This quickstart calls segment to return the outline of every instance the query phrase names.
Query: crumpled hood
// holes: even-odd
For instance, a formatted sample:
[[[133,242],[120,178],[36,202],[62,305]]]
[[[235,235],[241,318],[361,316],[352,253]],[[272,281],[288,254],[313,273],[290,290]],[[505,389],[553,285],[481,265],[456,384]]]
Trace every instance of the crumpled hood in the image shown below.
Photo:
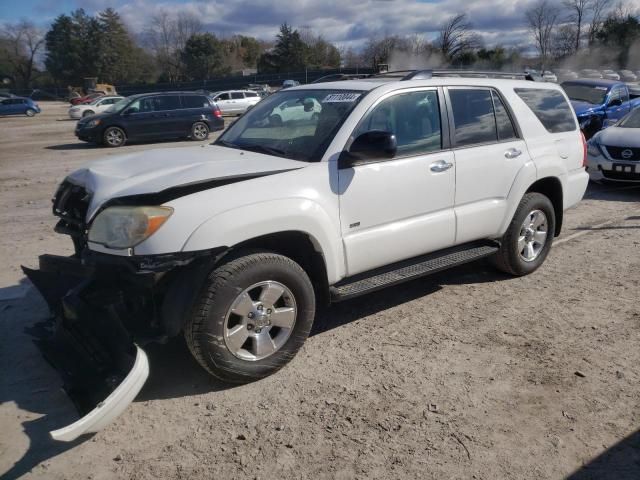
[[[308,166],[307,162],[293,160],[241,150],[211,145],[182,148],[169,148],[143,151],[130,154],[107,158],[93,162],[69,175],[66,179],[74,184],[82,186],[92,195],[86,219],[90,219],[103,203],[114,198],[135,195],[157,193],[171,188],[228,177],[241,176],[301,168]]]
[[[592,113],[598,111],[602,109],[602,105],[595,105],[587,102],[575,100],[571,100],[571,103],[575,111],[577,116],[580,116]]]
[[[640,148],[640,129],[636,128],[629,128],[612,126],[600,131],[595,137],[600,144],[607,146],[611,146],[635,148]]]

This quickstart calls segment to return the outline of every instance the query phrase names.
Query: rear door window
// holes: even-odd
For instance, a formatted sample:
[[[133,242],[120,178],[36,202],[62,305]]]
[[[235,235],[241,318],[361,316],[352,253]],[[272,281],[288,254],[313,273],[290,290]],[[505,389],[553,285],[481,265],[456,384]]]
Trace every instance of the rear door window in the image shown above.
[[[234,99],[244,99],[244,96],[242,92],[232,92],[231,94],[231,98]]]
[[[513,123],[501,98],[496,92],[492,91],[493,103],[495,113],[497,129],[498,141],[505,141],[517,138],[517,134]]]
[[[548,131],[551,133],[558,133],[575,131],[577,127],[574,113],[564,97],[559,91],[546,89],[524,88],[516,88],[515,92],[524,102]]]
[[[497,130],[491,91],[488,89],[449,89],[449,95],[452,106],[455,128],[455,145],[458,147],[486,143],[497,142]]]
[[[190,96],[182,96],[183,108],[204,108],[210,106],[208,101],[206,97],[202,96],[197,96],[194,95]]]
[[[245,97],[251,98],[252,97],[258,97],[258,94],[254,92],[245,92]]]

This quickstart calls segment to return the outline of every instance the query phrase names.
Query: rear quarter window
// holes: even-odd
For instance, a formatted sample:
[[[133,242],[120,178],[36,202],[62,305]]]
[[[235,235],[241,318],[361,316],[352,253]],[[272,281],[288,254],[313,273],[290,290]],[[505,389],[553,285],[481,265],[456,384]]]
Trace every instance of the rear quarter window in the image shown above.
[[[524,102],[548,131],[551,133],[558,133],[574,131],[577,129],[575,117],[573,111],[564,97],[559,91],[546,89],[524,88],[519,88],[514,91]]]

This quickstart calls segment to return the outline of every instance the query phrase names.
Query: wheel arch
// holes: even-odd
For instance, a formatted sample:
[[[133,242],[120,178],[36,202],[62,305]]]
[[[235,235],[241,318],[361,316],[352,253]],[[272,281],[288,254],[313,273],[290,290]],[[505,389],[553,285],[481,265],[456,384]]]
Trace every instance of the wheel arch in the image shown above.
[[[556,218],[554,236],[560,236],[563,220],[563,190],[561,181],[556,177],[546,177],[536,181],[529,187],[525,193],[535,192],[546,196],[551,202],[554,208],[555,220]]]

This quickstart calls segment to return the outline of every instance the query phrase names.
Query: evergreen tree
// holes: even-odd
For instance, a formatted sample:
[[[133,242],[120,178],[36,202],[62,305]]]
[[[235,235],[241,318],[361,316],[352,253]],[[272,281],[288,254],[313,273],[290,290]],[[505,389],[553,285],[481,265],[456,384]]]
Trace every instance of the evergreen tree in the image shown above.
[[[186,75],[192,80],[206,80],[217,74],[223,73],[225,69],[223,65],[223,46],[216,36],[209,33],[192,35],[187,41],[184,49],[182,53],[182,59],[185,65]]]

